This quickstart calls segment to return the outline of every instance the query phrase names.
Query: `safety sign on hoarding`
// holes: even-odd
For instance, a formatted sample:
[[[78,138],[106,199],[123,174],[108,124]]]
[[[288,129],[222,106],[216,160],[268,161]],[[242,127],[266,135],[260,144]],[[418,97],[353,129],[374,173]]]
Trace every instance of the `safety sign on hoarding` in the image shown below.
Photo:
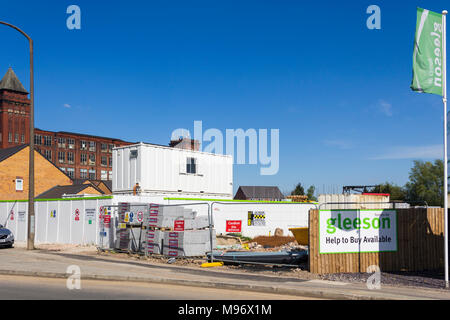
[[[26,212],[24,211],[19,211],[18,214],[18,221],[20,222],[24,222],[25,220]]]
[[[50,210],[50,217],[52,218],[56,218],[56,210],[52,210],[51,212]]]
[[[144,215],[142,211],[140,211],[137,213],[137,217],[136,218],[139,223],[142,223],[143,221]]]
[[[10,220],[12,220],[13,222],[14,218],[14,212],[12,209],[10,212]]]
[[[319,229],[320,253],[349,253],[397,251],[397,216],[395,210],[379,210],[319,210]]]
[[[174,223],[174,231],[184,231],[184,220],[175,220]]]
[[[103,217],[105,226],[109,225],[111,220],[111,216],[110,215],[106,215]]]
[[[124,221],[126,223],[132,223],[134,220],[134,213],[132,212],[125,212]]]
[[[241,232],[242,228],[242,221],[240,220],[226,220],[226,232]]]
[[[79,209],[76,209],[75,212],[74,220],[77,221],[78,221],[81,219],[79,218],[80,214]]]
[[[95,218],[96,210],[95,208],[86,208],[85,211],[85,218],[88,222],[88,224],[92,224],[92,222]]]

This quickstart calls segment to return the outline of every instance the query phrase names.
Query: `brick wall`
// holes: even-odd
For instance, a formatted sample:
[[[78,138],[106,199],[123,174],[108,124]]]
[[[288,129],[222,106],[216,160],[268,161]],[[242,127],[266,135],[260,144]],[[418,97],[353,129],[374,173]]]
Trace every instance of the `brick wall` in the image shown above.
[[[28,199],[28,192],[29,176],[28,172],[29,160],[29,147],[27,147],[6,159],[0,163],[0,200],[11,200]],[[72,180],[51,163],[38,153],[35,151],[35,197],[47,190],[57,185],[72,185]],[[23,179],[23,191],[16,191],[16,179],[20,178]]]
[[[63,132],[55,132],[35,129],[35,147],[41,154],[49,156],[49,159],[57,166],[64,169],[67,174],[69,168],[74,170],[74,179],[107,180],[111,180],[112,164],[112,146],[117,147],[134,144],[117,139],[75,133]],[[81,169],[86,170],[87,176],[81,176]],[[67,158],[70,152],[73,158],[72,162]],[[90,177],[90,172],[95,171],[95,176]],[[74,143],[69,147],[69,139]],[[85,162],[82,162],[82,153],[85,158]],[[106,172],[106,177],[102,175],[102,171]],[[86,147],[82,148],[82,142],[84,142]],[[102,156],[106,162],[102,163]],[[59,158],[59,153],[61,153],[62,159]],[[94,143],[92,147],[89,143]],[[107,147],[102,149],[102,145]]]
[[[26,94],[13,92],[6,90],[0,90],[0,148],[7,148],[29,142],[29,133],[30,101]],[[11,134],[11,140],[9,140],[9,134]]]

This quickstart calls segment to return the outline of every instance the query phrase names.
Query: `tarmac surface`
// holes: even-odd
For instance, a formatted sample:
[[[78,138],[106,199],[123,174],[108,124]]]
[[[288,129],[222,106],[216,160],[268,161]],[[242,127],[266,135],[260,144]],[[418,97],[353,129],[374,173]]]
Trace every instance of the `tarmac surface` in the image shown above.
[[[0,300],[103,300],[224,300],[310,300],[314,298],[266,293],[241,291],[221,289],[192,287],[179,285],[170,285],[157,283],[141,282],[130,282],[106,280],[81,280],[79,289],[75,288],[69,289],[67,286],[67,279],[23,276],[0,275]]]
[[[136,260],[121,259],[113,256],[91,254],[85,254],[81,252],[69,253],[46,250],[34,250],[30,251],[23,248],[0,249],[0,275],[7,275],[30,276],[48,278],[67,278],[72,275],[68,270],[69,266],[78,266],[81,273],[81,280],[95,280],[122,281],[183,286],[245,291],[259,293],[330,299],[359,299],[370,300],[375,299],[410,300],[425,299],[450,300],[450,290],[422,288],[406,286],[400,287],[396,286],[382,285],[380,289],[369,289],[366,283],[347,283],[339,281],[315,280],[305,280],[291,277],[243,273],[238,270],[226,271],[217,271],[213,268],[204,269],[185,266],[174,266],[170,264],[159,264]],[[221,299],[227,299],[224,295]]]

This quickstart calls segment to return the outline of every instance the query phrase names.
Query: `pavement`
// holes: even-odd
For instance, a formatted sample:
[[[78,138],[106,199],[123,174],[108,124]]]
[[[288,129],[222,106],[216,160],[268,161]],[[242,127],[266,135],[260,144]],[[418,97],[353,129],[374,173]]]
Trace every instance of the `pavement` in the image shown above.
[[[49,250],[27,250],[23,248],[0,249],[0,274],[52,278],[66,278],[71,275],[67,270],[68,266],[77,265],[81,271],[81,280],[100,280],[141,282],[232,290],[240,290],[264,293],[292,295],[304,297],[327,299],[380,300],[450,300],[450,291],[443,289],[435,289],[381,285],[381,289],[369,289],[365,283],[347,283],[336,281],[314,280],[305,280],[293,277],[253,274],[240,272],[235,270],[223,270],[218,271],[213,268],[201,268],[160,263],[150,263],[144,260],[125,259],[112,256],[100,255],[93,253],[53,251]]]

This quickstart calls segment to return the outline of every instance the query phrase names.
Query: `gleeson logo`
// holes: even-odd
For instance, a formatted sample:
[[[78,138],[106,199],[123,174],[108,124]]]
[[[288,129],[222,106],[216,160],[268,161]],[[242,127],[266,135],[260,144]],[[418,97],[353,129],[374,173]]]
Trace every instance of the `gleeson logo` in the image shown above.
[[[358,218],[350,219],[352,218],[342,218],[342,215],[339,213],[336,218],[329,218],[327,221],[327,234],[334,234],[336,231],[336,227],[342,230],[361,229],[366,229],[366,230],[371,228],[376,229],[391,229],[391,217],[381,217],[383,218],[375,217],[371,218],[367,217],[362,219]]]

